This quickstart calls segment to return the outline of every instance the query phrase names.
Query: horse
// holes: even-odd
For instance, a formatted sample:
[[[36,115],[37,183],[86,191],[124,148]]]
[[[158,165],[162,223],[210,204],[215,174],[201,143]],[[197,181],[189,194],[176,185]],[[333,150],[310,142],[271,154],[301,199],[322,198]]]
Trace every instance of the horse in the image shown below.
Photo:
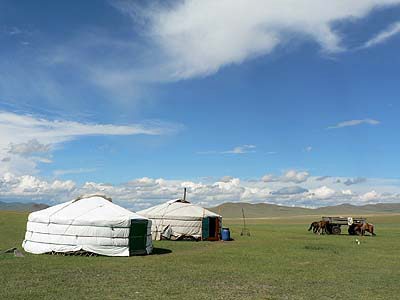
[[[319,228],[319,223],[320,222],[316,221],[311,223],[309,228],[308,231],[311,231],[312,228],[314,234],[315,233],[316,233]]]
[[[316,221],[311,223],[309,228],[308,231],[311,231],[312,228],[314,234],[320,234],[329,233],[328,228],[329,222],[327,221]]]
[[[328,235],[329,231],[328,229],[329,225],[329,221],[319,221],[318,224],[318,229],[316,233],[321,234],[327,233]]]
[[[373,236],[377,235],[374,232],[374,225],[370,223],[359,223],[361,224],[356,224],[355,229],[356,232],[360,235],[364,236],[366,231],[367,232],[368,232]]]

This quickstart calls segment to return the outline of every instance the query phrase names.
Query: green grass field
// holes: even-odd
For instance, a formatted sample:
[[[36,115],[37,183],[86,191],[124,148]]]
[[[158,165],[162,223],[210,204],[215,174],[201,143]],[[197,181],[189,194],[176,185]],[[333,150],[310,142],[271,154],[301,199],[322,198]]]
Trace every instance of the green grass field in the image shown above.
[[[377,237],[358,237],[362,244],[356,245],[354,236],[317,236],[307,231],[308,224],[317,217],[303,217],[287,219],[248,220],[252,237],[240,237],[240,220],[224,220],[224,226],[229,226],[235,242],[155,242],[155,255],[124,258],[35,255],[26,254],[22,259],[9,254],[0,254],[0,299],[224,299],[400,299],[400,215],[368,217],[376,226]],[[20,249],[24,235],[27,213],[4,212],[0,213],[0,250],[16,246]]]

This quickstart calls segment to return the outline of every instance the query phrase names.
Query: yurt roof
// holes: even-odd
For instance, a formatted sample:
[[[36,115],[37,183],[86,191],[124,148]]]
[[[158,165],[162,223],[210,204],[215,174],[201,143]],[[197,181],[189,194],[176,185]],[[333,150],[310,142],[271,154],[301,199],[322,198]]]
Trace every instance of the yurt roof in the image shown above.
[[[70,224],[77,225],[115,226],[116,226],[130,219],[147,219],[139,215],[117,205],[111,202],[111,198],[101,195],[85,195],[70,201],[53,206],[46,209],[31,213],[28,218],[29,221],[44,223]]]
[[[219,215],[204,208],[200,206],[181,199],[175,199],[161,204],[138,212],[138,214],[142,215],[149,218],[193,218],[216,217],[220,217]]]

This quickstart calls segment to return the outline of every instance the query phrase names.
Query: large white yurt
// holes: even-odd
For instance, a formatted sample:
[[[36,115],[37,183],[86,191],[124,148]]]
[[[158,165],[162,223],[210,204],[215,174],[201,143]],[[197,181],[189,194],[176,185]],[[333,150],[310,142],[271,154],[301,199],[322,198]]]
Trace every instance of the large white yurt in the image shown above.
[[[114,204],[111,199],[101,195],[86,195],[74,200],[31,213],[28,218],[26,235],[22,245],[25,251],[36,254],[51,253],[73,253],[86,252],[109,256],[124,256],[150,254],[152,250],[151,229],[151,221],[146,218]]]
[[[205,240],[219,240],[222,224],[222,218],[221,216],[202,207],[191,203],[185,200],[180,199],[176,200],[172,200],[162,204],[137,212],[139,214],[150,219],[152,223],[151,231],[153,240],[169,239],[172,240],[186,239]]]

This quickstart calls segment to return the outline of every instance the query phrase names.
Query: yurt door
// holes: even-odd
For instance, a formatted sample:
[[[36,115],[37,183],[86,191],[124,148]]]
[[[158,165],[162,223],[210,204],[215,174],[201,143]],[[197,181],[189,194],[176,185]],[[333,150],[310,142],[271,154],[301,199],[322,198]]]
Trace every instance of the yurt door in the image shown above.
[[[209,218],[203,218],[202,221],[202,240],[208,240],[209,236]]]
[[[131,224],[129,238],[129,249],[130,255],[135,255],[146,254],[147,234],[147,229],[148,221],[146,220],[131,220]]]
[[[219,239],[219,226],[220,228],[219,222],[219,218],[213,217],[203,218],[202,237],[203,240],[207,240],[214,241]]]

